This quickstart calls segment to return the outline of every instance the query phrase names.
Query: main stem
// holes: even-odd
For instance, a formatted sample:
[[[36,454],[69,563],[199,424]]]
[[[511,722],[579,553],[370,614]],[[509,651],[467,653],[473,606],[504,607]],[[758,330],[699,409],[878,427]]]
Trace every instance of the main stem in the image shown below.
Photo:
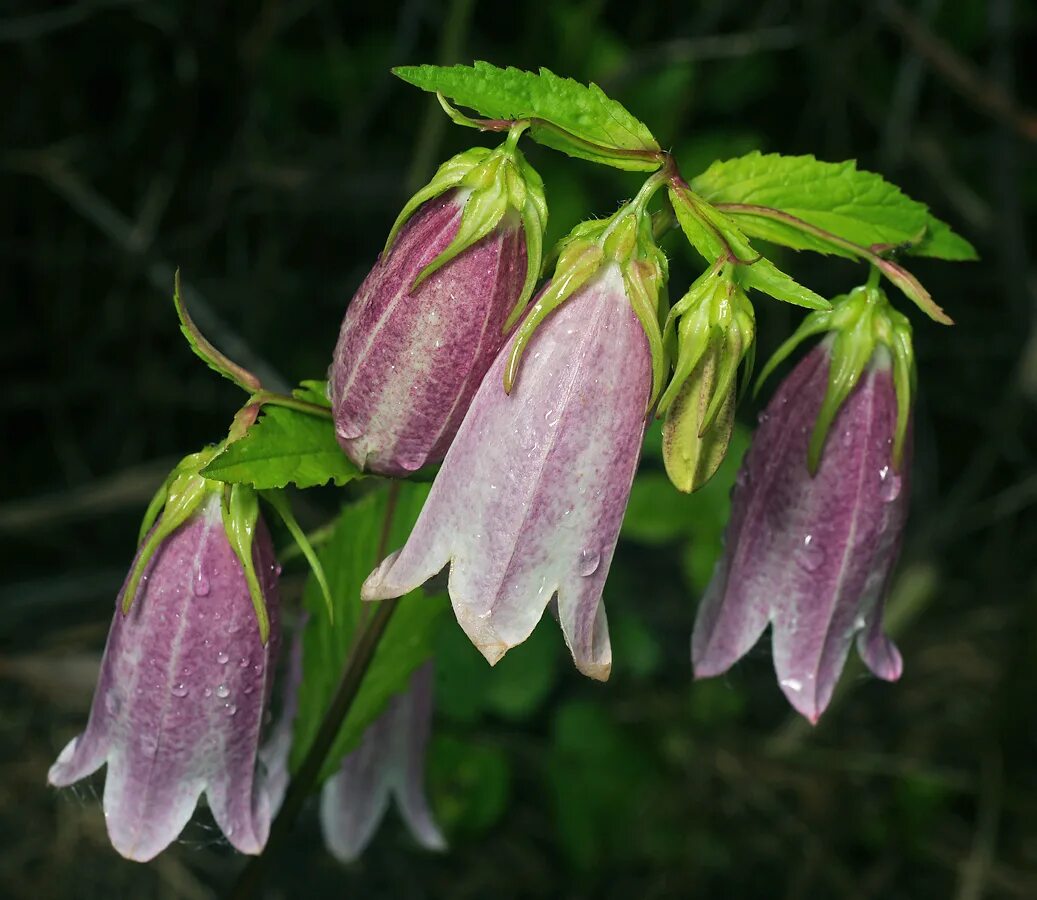
[[[338,686],[315,738],[287,790],[280,810],[272,825],[268,841],[262,853],[250,860],[229,893],[230,900],[246,900],[255,896],[262,885],[275,849],[291,830],[321,772],[326,758],[358,693],[367,670],[398,603],[396,598],[379,602],[376,612],[363,623],[357,633]],[[394,480],[389,487],[385,514],[375,564],[385,556],[400,487]]]

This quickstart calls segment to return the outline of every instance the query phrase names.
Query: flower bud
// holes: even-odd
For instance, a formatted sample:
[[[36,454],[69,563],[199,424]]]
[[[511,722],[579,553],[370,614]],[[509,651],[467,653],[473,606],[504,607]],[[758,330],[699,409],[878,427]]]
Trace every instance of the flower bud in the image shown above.
[[[408,202],[392,231],[383,254],[354,296],[344,319],[329,372],[329,389],[339,443],[357,465],[382,474],[403,475],[442,460],[481,380],[533,291],[540,270],[542,238],[547,216],[541,180],[514,145],[517,134],[495,151],[477,147],[443,164],[433,181]]]
[[[146,862],[179,836],[203,790],[217,824],[234,847],[245,853],[259,853],[268,837],[271,809],[265,783],[257,771],[256,757],[279,639],[277,568],[269,535],[261,519],[253,520],[248,567],[244,567],[226,532],[218,487],[209,481],[195,503],[171,529],[160,520],[143,540],[137,560],[148,556],[138,576],[136,564],[117,602],[86,731],[67,745],[49,771],[48,782],[61,787],[85,778],[107,762],[103,804],[109,836],[116,851],[130,859]],[[269,640],[261,638],[247,568],[252,567],[269,622]],[[162,535],[156,547],[149,539],[156,534]]]
[[[750,355],[754,346],[755,324],[753,309],[744,291],[734,280],[732,266],[722,261],[701,276],[682,299],[672,308],[666,324],[664,340],[672,341],[675,330],[678,338],[677,362],[673,378],[660,399],[658,411],[666,416],[663,431],[663,460],[669,479],[681,491],[690,492],[699,488],[711,478],[724,458],[733,431],[737,370],[743,359]]]
[[[810,322],[793,340],[828,327],[837,330],[809,353],[783,382],[764,412],[736,483],[724,550],[698,612],[692,642],[692,657],[697,678],[721,674],[749,650],[770,622],[775,666],[779,684],[792,706],[814,723],[827,706],[853,640],[866,664],[881,679],[896,680],[903,670],[900,654],[882,629],[882,613],[907,514],[910,455],[910,337],[905,320],[890,308],[878,288],[869,287],[837,300],[821,324]]]

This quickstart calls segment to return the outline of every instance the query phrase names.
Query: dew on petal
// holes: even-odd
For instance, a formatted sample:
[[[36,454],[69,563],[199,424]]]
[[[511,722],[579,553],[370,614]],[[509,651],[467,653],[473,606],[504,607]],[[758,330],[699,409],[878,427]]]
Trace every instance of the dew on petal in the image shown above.
[[[203,571],[199,569],[193,584],[194,594],[199,597],[207,597],[210,593],[211,587],[209,579]]]
[[[171,693],[175,696],[181,698],[186,697],[189,692],[188,686],[184,682],[180,682],[171,687]]]
[[[884,502],[891,502],[899,496],[901,488],[901,477],[891,470],[889,466],[885,466],[879,471],[880,485],[879,493],[881,498]]]
[[[781,686],[793,692],[797,692],[801,691],[803,686],[800,680],[792,678],[783,679],[779,682]]]
[[[230,692],[228,687],[224,684],[220,684],[216,689],[216,696],[222,699],[228,698]]]
[[[802,545],[796,550],[795,557],[798,564],[804,569],[810,572],[816,571],[823,563],[825,559],[825,554],[822,548],[818,544],[813,535],[809,534],[804,537]]]
[[[213,692],[211,688],[207,687],[203,690],[203,696],[207,698],[212,696]]]
[[[229,661],[229,655],[224,651],[219,651],[217,655],[217,662],[221,665],[226,665]]]
[[[224,707],[225,714],[228,716],[234,716],[237,711],[237,707],[231,703],[227,703]]]
[[[585,577],[592,575],[598,568],[600,563],[601,555],[599,551],[591,548],[585,548],[580,554],[578,567],[581,575]]]

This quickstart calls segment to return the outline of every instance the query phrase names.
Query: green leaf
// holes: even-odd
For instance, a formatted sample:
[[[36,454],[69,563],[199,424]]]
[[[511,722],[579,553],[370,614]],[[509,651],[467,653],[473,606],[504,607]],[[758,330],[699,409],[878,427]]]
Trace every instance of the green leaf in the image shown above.
[[[472,66],[458,65],[446,67],[428,65],[396,67],[392,72],[405,81],[427,91],[434,91],[491,119],[510,120],[532,119],[530,135],[538,142],[573,156],[625,169],[650,171],[658,168],[661,163],[659,146],[646,126],[594,84],[585,85],[542,68],[538,74],[510,67],[504,70],[480,60]]]
[[[754,152],[738,158],[716,162],[690,183],[694,190],[736,218],[746,234],[795,248],[854,257],[849,249],[796,228],[793,224],[754,214],[751,209],[739,208],[757,206],[780,210],[843,239],[867,248],[913,244],[908,253],[954,260],[975,258],[975,250],[946,224],[932,216],[925,205],[914,200],[876,173],[857,169],[854,160],[837,163],[821,162],[811,155],[787,156]]]
[[[345,666],[361,616],[371,615],[375,609],[360,600],[360,586],[379,561],[388,491],[383,488],[344,508],[331,537],[318,553],[334,604],[334,625],[325,613],[321,589],[313,575],[308,579],[302,600],[310,614],[303,638],[303,675],[291,757],[292,771],[298,767],[319,728]],[[444,597],[428,597],[418,590],[403,597],[382,638],[322,772],[322,779],[335,772],[343,756],[358,744],[367,726],[383,711],[390,698],[407,687],[411,673],[432,654],[434,637],[448,605]],[[385,553],[402,546],[428,494],[430,486],[400,483]]]
[[[247,483],[258,489],[282,488],[291,483],[301,488],[319,486],[331,481],[340,486],[362,476],[361,472],[345,455],[336,440],[331,419],[284,407],[269,405],[264,408],[262,416],[240,439],[231,443],[201,471],[205,477],[229,483]]]
[[[300,383],[300,386],[292,390],[292,396],[299,400],[330,409],[331,403],[328,394],[328,382],[319,380],[305,380]]]

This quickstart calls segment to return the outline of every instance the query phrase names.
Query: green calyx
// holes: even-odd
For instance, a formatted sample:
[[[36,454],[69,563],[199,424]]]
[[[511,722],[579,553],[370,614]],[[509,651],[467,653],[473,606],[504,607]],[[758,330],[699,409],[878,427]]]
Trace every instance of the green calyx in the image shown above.
[[[176,466],[156,493],[146,510],[138,538],[139,552],[124,591],[122,601],[122,611],[125,615],[130,611],[149,563],[163,542],[195,512],[207,496],[220,490],[222,485],[204,478],[199,473],[216,455],[218,448],[209,448],[200,452],[188,455]]]
[[[647,211],[647,204],[653,194],[664,182],[664,176],[657,174],[649,178],[636,197],[607,219],[580,223],[559,244],[557,261],[552,279],[518,329],[505,370],[504,387],[509,394],[516,379],[523,354],[534,332],[544,319],[608,266],[618,265],[630,304],[646,334],[652,358],[653,383],[648,409],[656,402],[669,366],[660,320],[660,300],[664,299],[668,267],[666,257],[654,241],[651,216]]]
[[[269,620],[262,588],[255,567],[252,549],[259,513],[258,495],[254,489],[244,484],[223,485],[221,512],[224,529],[229,542],[243,569],[255,613],[261,641],[265,646],[269,637]]]
[[[505,141],[495,149],[476,147],[457,155],[441,165],[432,180],[407,202],[390,231],[383,254],[389,252],[400,230],[422,204],[452,189],[462,192],[464,205],[458,232],[448,246],[418,274],[411,286],[412,291],[431,275],[500,226],[509,227],[516,218],[523,229],[526,243],[527,271],[522,291],[504,326],[506,332],[516,322],[533,293],[542,265],[543,239],[548,213],[542,180],[517,147],[517,141],[529,123],[518,122],[511,128]]]
[[[811,473],[816,473],[829,429],[843,403],[853,390],[866,367],[876,359],[876,351],[880,350],[879,359],[887,352],[892,361],[894,387],[898,404],[892,458],[893,468],[900,469],[909,421],[915,373],[911,326],[907,318],[892,306],[878,284],[879,270],[873,268],[868,283],[832,300],[832,309],[810,313],[794,334],[779,347],[760,374],[756,387],[805,339],[814,335],[830,332],[830,364],[827,390],[816,419],[808,450],[808,467]]]
[[[658,413],[666,416],[663,431],[663,450],[664,464],[671,481],[680,491],[691,492],[705,484],[713,475],[724,457],[734,424],[737,372],[744,359],[751,370],[755,336],[754,309],[734,275],[734,266],[721,257],[712,267],[695,281],[687,293],[671,310],[664,329],[664,340],[668,346],[677,345],[677,360],[673,376],[659,402]]]

